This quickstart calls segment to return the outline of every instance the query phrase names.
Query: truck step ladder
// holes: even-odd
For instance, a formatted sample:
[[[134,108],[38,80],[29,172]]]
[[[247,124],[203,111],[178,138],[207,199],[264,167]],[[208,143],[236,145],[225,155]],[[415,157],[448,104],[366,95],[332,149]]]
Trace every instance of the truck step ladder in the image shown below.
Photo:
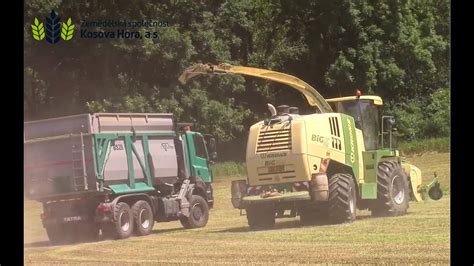
[[[88,190],[87,177],[85,161],[83,133],[81,131],[80,136],[80,141],[81,139],[80,145],[72,144],[72,160],[73,164],[72,168],[73,172],[73,187],[75,191]]]

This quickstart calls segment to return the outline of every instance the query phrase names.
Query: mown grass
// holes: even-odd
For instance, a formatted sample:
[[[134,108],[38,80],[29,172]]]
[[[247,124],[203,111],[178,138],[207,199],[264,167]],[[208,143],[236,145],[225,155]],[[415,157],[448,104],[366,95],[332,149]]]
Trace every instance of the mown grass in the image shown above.
[[[450,199],[448,195],[439,201],[410,202],[409,214],[400,217],[382,218],[373,218],[368,211],[359,211],[357,220],[353,224],[301,226],[297,218],[278,219],[276,229],[264,231],[248,231],[246,216],[239,216],[239,210],[232,208],[230,201],[230,180],[239,176],[228,176],[227,178],[219,177],[214,184],[216,201],[207,226],[203,228],[190,230],[182,229],[179,222],[161,223],[155,224],[153,234],[145,237],[134,237],[119,241],[107,240],[96,242],[62,246],[50,246],[40,222],[41,205],[28,200],[25,205],[25,264],[30,265],[45,264],[103,264],[107,265],[138,264],[252,264],[259,265],[276,264],[361,263],[377,264],[384,263],[422,263],[449,264],[450,244]],[[440,154],[435,153],[407,158],[426,173],[436,169],[444,186],[449,184],[449,153]],[[427,182],[430,177],[425,175]]]

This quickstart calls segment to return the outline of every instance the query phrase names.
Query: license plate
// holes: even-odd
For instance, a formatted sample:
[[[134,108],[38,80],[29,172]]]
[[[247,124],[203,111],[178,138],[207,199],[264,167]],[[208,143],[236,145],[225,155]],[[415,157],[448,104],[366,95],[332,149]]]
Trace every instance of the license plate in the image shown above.
[[[84,219],[80,216],[73,216],[69,217],[64,217],[63,220],[65,222],[70,222],[81,221]]]
[[[284,165],[280,165],[276,166],[271,166],[268,168],[268,172],[271,173],[281,172],[284,171]]]

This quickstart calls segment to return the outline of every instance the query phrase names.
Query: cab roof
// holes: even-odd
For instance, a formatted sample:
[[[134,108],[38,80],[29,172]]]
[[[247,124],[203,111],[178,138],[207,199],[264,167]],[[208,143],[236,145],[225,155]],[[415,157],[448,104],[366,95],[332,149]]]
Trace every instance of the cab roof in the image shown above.
[[[383,103],[382,98],[378,96],[366,95],[362,95],[361,97],[360,95],[360,100],[369,100],[373,101],[375,105],[383,105]],[[326,99],[327,102],[332,103],[346,101],[352,101],[357,100],[357,96],[346,96],[348,97],[343,97]]]

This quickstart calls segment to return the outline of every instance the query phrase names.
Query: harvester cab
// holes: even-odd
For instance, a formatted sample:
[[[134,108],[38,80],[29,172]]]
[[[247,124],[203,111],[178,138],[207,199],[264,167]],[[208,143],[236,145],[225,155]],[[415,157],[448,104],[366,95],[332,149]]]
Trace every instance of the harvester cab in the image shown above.
[[[349,115],[354,118],[356,128],[361,129],[363,133],[365,146],[366,150],[389,149],[393,149],[393,136],[392,132],[396,130],[394,126],[395,124],[395,118],[392,116],[384,115],[380,117],[380,109],[383,104],[383,100],[378,96],[367,95],[362,96],[360,91],[358,90],[355,96],[327,99],[327,101],[337,113],[343,113]]]
[[[391,135],[394,117],[385,116],[379,121],[379,108],[383,102],[379,96],[356,96],[331,99],[326,100],[315,88],[296,77],[286,74],[269,70],[225,64],[216,65],[200,64],[188,67],[178,79],[183,83],[196,76],[206,74],[237,74],[260,78],[284,84],[302,93],[308,102],[316,111],[312,114],[301,115],[296,107],[268,105],[271,117],[250,126],[246,152],[247,179],[233,181],[231,187],[233,207],[245,210],[250,227],[265,227],[272,226],[278,217],[286,217],[285,213],[289,210],[292,217],[298,215],[304,223],[323,213],[336,223],[354,221],[357,209],[370,209],[373,215],[402,215],[407,212],[409,200],[422,200],[426,190],[440,186],[436,178],[429,188],[421,185],[421,171],[416,166],[403,162],[397,150],[392,149],[390,139],[388,147],[382,142],[385,134]]]

